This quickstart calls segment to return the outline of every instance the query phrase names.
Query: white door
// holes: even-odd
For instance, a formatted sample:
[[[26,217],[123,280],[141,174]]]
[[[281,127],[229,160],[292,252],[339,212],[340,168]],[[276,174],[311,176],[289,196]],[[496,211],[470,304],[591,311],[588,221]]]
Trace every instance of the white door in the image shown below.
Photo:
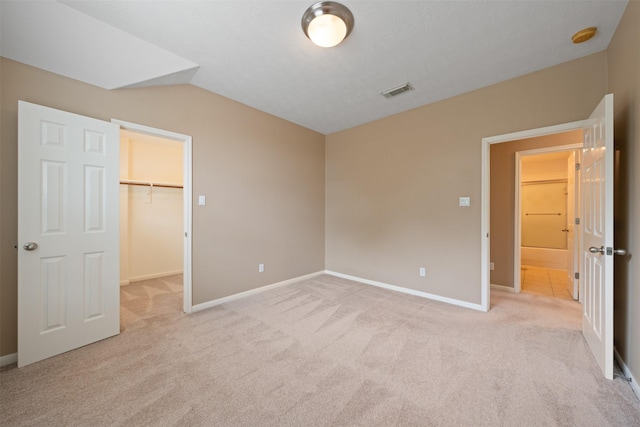
[[[119,334],[119,125],[19,101],[18,200],[18,366],[22,366]]]
[[[613,135],[613,94],[604,97],[587,122],[584,128],[584,144],[582,158],[582,239],[582,272],[584,276],[583,323],[583,334],[606,378],[613,379],[613,254],[618,251],[613,250],[613,176],[614,158]]]
[[[579,271],[578,266],[579,265],[576,261],[576,240],[575,229],[576,207],[579,206],[576,195],[576,184],[579,178],[578,174],[579,172],[576,167],[576,153],[574,150],[570,155],[567,161],[567,225],[566,229],[567,235],[567,290],[574,300],[578,300],[578,281],[574,275]]]

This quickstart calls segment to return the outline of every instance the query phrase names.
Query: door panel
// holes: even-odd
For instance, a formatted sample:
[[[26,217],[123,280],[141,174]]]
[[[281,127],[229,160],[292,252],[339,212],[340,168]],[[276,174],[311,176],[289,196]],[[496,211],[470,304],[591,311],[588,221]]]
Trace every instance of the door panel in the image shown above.
[[[66,272],[65,257],[50,257],[41,259],[42,286],[41,293],[43,301],[40,312],[40,316],[42,319],[42,333],[47,333],[62,328],[66,327],[66,295],[67,291],[66,284]]]
[[[119,126],[114,124],[20,101],[19,106],[19,161],[18,224],[19,249],[18,256],[18,365],[23,366],[119,333]],[[37,245],[25,246],[30,241]]]
[[[613,379],[613,165],[613,94],[605,97],[594,111],[584,128],[584,144],[582,158],[582,239],[582,271],[584,275],[583,334],[606,378]]]

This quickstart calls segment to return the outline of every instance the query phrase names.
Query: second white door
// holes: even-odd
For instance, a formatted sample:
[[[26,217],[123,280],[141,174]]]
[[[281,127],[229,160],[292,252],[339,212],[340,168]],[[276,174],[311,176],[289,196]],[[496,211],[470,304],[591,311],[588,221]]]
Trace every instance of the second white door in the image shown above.
[[[20,101],[19,107],[18,268],[18,366],[23,366],[83,346],[119,333],[119,125]]]

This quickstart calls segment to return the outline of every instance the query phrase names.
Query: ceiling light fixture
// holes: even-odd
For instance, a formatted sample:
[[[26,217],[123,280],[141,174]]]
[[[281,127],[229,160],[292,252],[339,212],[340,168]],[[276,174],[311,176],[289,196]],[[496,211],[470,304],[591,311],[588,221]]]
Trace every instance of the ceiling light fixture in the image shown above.
[[[305,35],[315,44],[322,47],[332,47],[338,45],[349,35],[353,28],[354,24],[354,19],[352,14],[348,8],[339,3],[331,1],[321,1],[314,4],[307,9],[303,15],[301,24]]]
[[[585,42],[589,40],[594,37],[597,31],[597,27],[589,27],[579,31],[572,36],[572,40],[574,44],[577,44]]]

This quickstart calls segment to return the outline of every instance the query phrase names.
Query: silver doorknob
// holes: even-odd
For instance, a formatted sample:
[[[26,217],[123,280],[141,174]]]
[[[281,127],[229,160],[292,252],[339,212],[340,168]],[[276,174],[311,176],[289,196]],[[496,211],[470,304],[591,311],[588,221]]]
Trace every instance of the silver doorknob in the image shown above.
[[[589,249],[588,249],[590,253],[597,253],[604,254],[605,252],[604,246],[599,247],[601,248],[593,247],[589,247]]]
[[[613,252],[614,255],[619,255],[623,256],[627,254],[627,251],[624,249],[614,249]]]
[[[32,251],[38,248],[38,244],[34,242],[28,242],[23,245],[23,249],[24,249],[28,251]]]

